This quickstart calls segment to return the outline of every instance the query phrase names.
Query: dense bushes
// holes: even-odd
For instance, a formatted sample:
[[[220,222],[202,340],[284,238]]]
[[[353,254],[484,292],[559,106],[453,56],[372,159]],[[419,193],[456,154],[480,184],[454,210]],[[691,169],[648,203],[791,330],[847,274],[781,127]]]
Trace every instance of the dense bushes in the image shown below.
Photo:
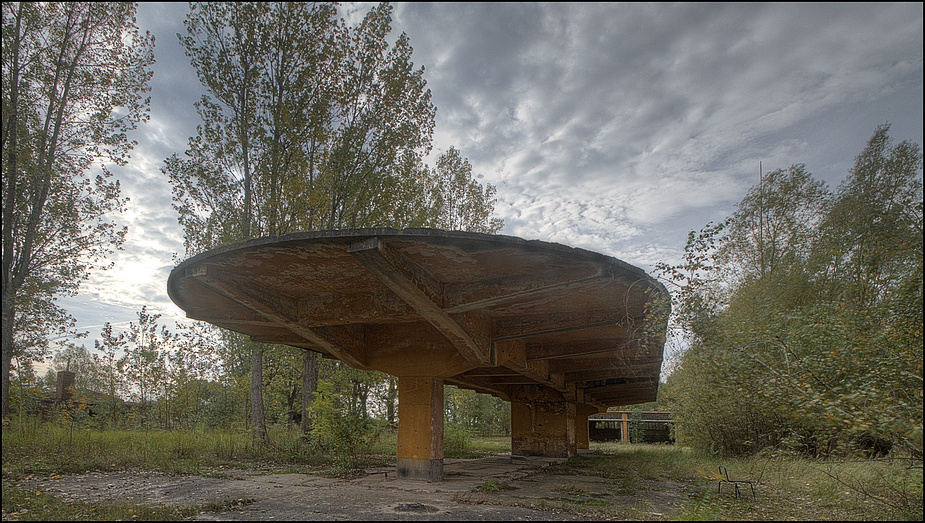
[[[676,287],[676,316],[690,334],[690,345],[664,391],[681,425],[681,442],[730,454],[747,454],[772,445],[808,456],[824,456],[835,452],[880,455],[893,449],[920,460],[922,451],[922,156],[918,144],[905,142],[893,147],[885,126],[879,127],[842,185],[832,193],[799,165],[769,173],[760,186],[751,190],[730,219],[690,235],[682,265],[660,265],[660,270]]]

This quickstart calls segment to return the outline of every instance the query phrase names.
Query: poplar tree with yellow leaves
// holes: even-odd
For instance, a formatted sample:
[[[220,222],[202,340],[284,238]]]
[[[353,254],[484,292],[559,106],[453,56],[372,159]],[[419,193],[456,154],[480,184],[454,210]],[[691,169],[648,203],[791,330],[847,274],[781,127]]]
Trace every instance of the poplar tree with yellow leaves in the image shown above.
[[[173,185],[175,205],[184,230],[187,256],[220,246],[261,236],[273,237],[295,231],[373,227],[417,227],[443,224],[434,217],[447,215],[434,207],[435,175],[422,161],[431,148],[435,109],[421,69],[413,67],[410,40],[403,33],[390,44],[391,6],[384,3],[373,7],[355,28],[338,18],[334,5],[279,2],[192,2],[186,24],[188,34],[179,37],[207,93],[196,105],[202,121],[184,156],[167,158],[165,171]],[[266,440],[262,393],[263,344],[250,344],[252,429],[256,438]],[[473,190],[468,185],[463,196],[438,199],[479,210],[478,219],[458,223],[469,228],[488,220],[494,202],[493,188]],[[315,352],[305,354],[303,388],[314,387]],[[497,232],[501,223],[493,220],[488,228]],[[441,171],[436,178],[450,176]]]

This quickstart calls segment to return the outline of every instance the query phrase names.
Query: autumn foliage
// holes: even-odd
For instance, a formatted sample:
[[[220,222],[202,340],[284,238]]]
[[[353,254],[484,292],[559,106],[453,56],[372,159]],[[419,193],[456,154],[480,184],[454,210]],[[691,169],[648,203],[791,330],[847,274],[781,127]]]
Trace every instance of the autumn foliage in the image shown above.
[[[746,195],[731,218],[690,234],[683,263],[675,266],[661,264],[658,270],[675,286],[677,321],[685,327],[690,345],[664,391],[681,427],[680,442],[729,454],[744,454],[772,448],[815,457],[851,453],[872,457],[892,453],[922,460],[923,344],[922,154],[918,144],[905,141],[893,147],[886,124],[877,129],[843,183],[833,192],[799,165],[769,173]]]

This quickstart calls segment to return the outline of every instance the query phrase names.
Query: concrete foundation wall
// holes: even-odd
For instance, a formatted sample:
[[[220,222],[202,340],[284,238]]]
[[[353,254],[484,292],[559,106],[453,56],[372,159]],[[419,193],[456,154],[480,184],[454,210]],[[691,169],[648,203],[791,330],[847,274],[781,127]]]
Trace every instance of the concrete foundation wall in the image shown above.
[[[546,387],[534,385],[523,385],[513,392],[511,399],[512,434],[512,454],[526,456],[568,457],[577,454],[576,413],[576,404],[565,401],[563,394]]]

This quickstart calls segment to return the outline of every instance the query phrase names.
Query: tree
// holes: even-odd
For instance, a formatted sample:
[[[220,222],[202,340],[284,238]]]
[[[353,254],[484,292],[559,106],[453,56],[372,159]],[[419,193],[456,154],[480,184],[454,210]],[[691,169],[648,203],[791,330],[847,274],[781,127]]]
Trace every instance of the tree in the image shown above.
[[[668,384],[686,442],[731,453],[747,453],[772,444],[815,457],[846,448],[900,446],[915,459],[922,458],[922,156],[918,145],[905,141],[894,147],[883,125],[873,135],[843,184],[832,195],[799,165],[770,174],[761,188],[751,190],[728,221],[723,235],[690,235],[684,264],[676,267],[660,266],[660,270],[680,286],[678,317],[691,333],[691,345]],[[713,278],[683,277],[703,269]]]
[[[314,399],[314,393],[317,389],[319,374],[317,358],[317,351],[303,351],[302,376],[300,422],[300,429],[303,434],[311,433],[313,426],[310,407]]]
[[[889,134],[889,123],[877,128],[827,208],[825,219],[820,225],[822,239],[813,253],[812,269],[829,304],[824,313],[825,319],[838,318],[843,334],[840,363],[827,374],[815,369],[825,380],[817,395],[826,398],[841,393],[840,408],[856,422],[845,428],[857,435],[885,438],[922,459],[922,359],[923,191],[922,178],[923,158],[920,145],[907,140],[894,146]]]
[[[98,364],[94,356],[85,346],[72,343],[68,343],[63,347],[56,351],[53,357],[52,366],[56,373],[63,370],[68,370],[75,373],[75,397],[87,401],[95,393],[104,389],[104,370]]]
[[[439,157],[435,168],[428,171],[425,181],[427,188],[428,207],[434,214],[431,221],[435,227],[450,230],[459,230],[488,233],[498,233],[503,225],[502,220],[491,217],[494,203],[495,187],[489,185],[483,190],[481,184],[472,179],[472,166],[453,146]]]
[[[32,359],[28,357],[18,356],[13,369],[16,374],[16,380],[11,383],[11,388],[13,391],[11,395],[18,398],[17,405],[20,418],[28,411],[34,409],[36,401],[39,397],[46,396],[45,391],[35,372]]]
[[[174,336],[164,327],[159,325],[158,321],[161,315],[148,313],[145,305],[138,313],[138,323],[130,323],[127,339],[129,344],[126,349],[124,361],[125,376],[137,390],[142,426],[147,423],[148,410],[160,387],[164,387],[166,375],[166,363],[165,358],[173,342]]]
[[[206,410],[207,397],[215,390],[217,384],[213,381],[221,377],[217,346],[219,342],[216,329],[207,323],[198,322],[191,324],[178,324],[175,338],[175,353],[171,356],[172,364],[171,370],[175,376],[177,396],[183,395],[180,415],[187,424],[197,423],[207,421]]]
[[[319,220],[311,228],[330,229],[381,226],[404,227],[408,221],[417,218],[406,213],[407,201],[421,196],[407,194],[407,190],[416,186],[414,167],[429,149],[433,133],[435,109],[421,69],[415,70],[411,59],[412,49],[407,35],[401,34],[391,47],[387,40],[391,27],[391,6],[384,2],[372,8],[356,29],[351,31],[341,19],[335,33],[333,100],[331,115],[333,124],[325,154],[326,160],[319,173],[318,184],[324,194],[325,206]]]
[[[165,171],[174,187],[174,201],[184,228],[188,256],[224,244],[260,236],[277,236],[291,231],[364,227],[440,226],[441,207],[431,210],[427,194],[438,194],[443,186],[427,188],[434,176],[422,162],[431,142],[435,109],[421,69],[415,69],[411,59],[412,49],[406,34],[389,43],[391,7],[385,3],[372,8],[356,28],[336,19],[336,9],[326,4],[274,3],[193,3],[187,21],[188,36],[179,37],[208,93],[196,104],[203,122],[184,157],[167,158]],[[470,180],[471,166],[457,177],[465,192],[443,200],[478,214],[459,226],[474,227],[488,219],[494,201],[492,186],[483,193],[480,185]],[[263,378],[263,346],[255,344],[251,367],[252,428],[256,437],[265,438],[265,420],[260,418],[261,384],[271,381]],[[303,402],[313,396],[313,355],[303,360]],[[371,391],[365,379],[356,378],[350,385],[359,404]],[[454,171],[448,166],[438,174],[449,179]],[[454,150],[458,167],[469,166]],[[500,221],[491,221],[490,230],[500,230]],[[303,403],[303,429],[309,423]],[[468,207],[465,199],[481,199]]]
[[[814,267],[828,282],[837,282],[838,294],[855,308],[862,310],[876,303],[910,276],[921,274],[923,232],[922,189],[922,154],[919,144],[905,141],[893,147],[888,133],[890,125],[880,125],[870,140],[829,205],[825,220],[820,226],[823,238],[815,252]]]
[[[10,361],[17,350],[14,333],[27,329],[40,339],[54,330],[65,313],[53,303],[56,296],[76,293],[80,282],[92,269],[101,268],[101,257],[121,244],[126,231],[108,220],[109,215],[122,209],[119,186],[102,162],[124,164],[134,144],[126,134],[147,118],[149,99],[141,97],[147,91],[153,62],[153,36],[139,34],[134,22],[134,4],[78,2],[58,3],[3,3],[2,158],[3,171],[2,278],[2,416],[8,417]],[[93,165],[100,167],[95,177],[88,174]]]
[[[114,334],[110,323],[106,322],[101,333],[101,340],[95,340],[95,348],[98,354],[94,354],[94,358],[102,373],[104,389],[110,401],[112,427],[118,426],[118,409],[119,397],[124,391],[125,382],[124,373],[124,352],[127,345],[124,333]]]
[[[196,104],[203,121],[183,160],[176,155],[168,159],[166,170],[174,187],[175,204],[186,232],[187,254],[256,236],[274,236],[291,231],[379,226],[422,226],[426,221],[424,202],[421,160],[430,145],[434,114],[422,69],[415,70],[410,60],[412,50],[404,34],[391,47],[388,42],[391,9],[386,3],[373,8],[355,30],[335,20],[332,6],[285,3],[193,4],[187,25],[190,36],[180,38],[210,95]]]
[[[754,280],[792,267],[807,259],[823,216],[824,203],[831,197],[824,183],[814,180],[803,164],[796,164],[786,170],[778,169],[767,174],[758,187],[753,187],[738,205],[736,212],[730,219],[723,248],[719,254],[725,267],[738,271],[737,280],[743,282]]]
[[[699,231],[690,231],[681,264],[672,267],[663,263],[657,264],[657,271],[674,290],[672,310],[676,321],[686,333],[689,345],[659,396],[672,399],[670,407],[683,430],[681,442],[694,447],[736,454],[753,451],[755,447],[767,444],[768,425],[761,420],[759,402],[750,395],[752,388],[745,382],[749,373],[741,373],[737,353],[728,349],[725,327],[721,320],[723,311],[728,309],[730,292],[722,276],[738,272],[725,270],[720,260],[726,239],[725,231],[730,225],[728,219],[719,224],[709,224]]]
[[[510,434],[510,404],[494,396],[452,386],[446,386],[444,392],[444,399],[446,422],[459,427],[463,427],[473,435],[488,436],[505,436]]]
[[[188,255],[223,244],[267,234],[275,236],[289,228],[296,214],[286,210],[310,207],[283,199],[290,191],[306,188],[297,175],[315,162],[314,144],[325,129],[308,124],[326,116],[324,95],[312,101],[324,78],[320,61],[334,27],[331,5],[312,6],[296,3],[193,3],[186,23],[189,35],[180,39],[209,94],[196,104],[203,121],[197,137],[191,138],[188,162],[172,157],[167,164],[184,229]],[[252,345],[251,390],[252,427],[256,438],[266,440],[262,392],[263,345]]]

